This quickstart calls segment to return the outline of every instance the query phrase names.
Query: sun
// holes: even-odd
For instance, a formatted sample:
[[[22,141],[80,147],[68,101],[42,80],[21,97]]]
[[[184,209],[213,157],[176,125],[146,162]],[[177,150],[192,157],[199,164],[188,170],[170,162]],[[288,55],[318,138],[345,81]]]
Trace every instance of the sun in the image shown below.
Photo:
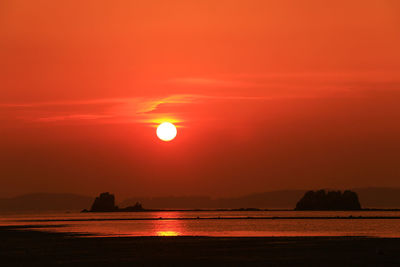
[[[163,141],[169,141],[173,140],[176,136],[177,134],[177,130],[175,126],[172,123],[168,122],[162,122],[157,128],[156,135],[157,133],[158,138],[162,140]]]

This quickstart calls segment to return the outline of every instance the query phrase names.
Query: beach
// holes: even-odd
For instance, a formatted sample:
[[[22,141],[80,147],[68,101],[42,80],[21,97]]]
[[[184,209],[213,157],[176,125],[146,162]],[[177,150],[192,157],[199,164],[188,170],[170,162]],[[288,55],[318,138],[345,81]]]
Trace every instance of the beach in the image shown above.
[[[40,231],[40,226],[33,230],[28,227],[20,226],[2,226],[0,230],[0,266],[41,266],[46,265],[75,266],[117,266],[121,265],[140,266],[146,265],[169,266],[194,266],[215,265],[226,266],[249,265],[264,266],[268,265],[311,266],[395,266],[400,264],[400,239],[396,238],[338,237],[196,237],[188,236],[166,237],[99,237],[65,233]]]

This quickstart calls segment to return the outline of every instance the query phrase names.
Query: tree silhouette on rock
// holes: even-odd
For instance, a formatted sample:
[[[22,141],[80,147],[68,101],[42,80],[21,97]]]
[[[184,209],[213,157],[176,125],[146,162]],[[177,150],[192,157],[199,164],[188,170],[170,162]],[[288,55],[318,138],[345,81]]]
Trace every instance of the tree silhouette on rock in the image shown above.
[[[331,191],[320,190],[316,191],[310,191],[306,192],[302,198],[297,202],[295,210],[360,210],[361,206],[357,195],[354,191],[347,190],[342,193],[341,191]]]

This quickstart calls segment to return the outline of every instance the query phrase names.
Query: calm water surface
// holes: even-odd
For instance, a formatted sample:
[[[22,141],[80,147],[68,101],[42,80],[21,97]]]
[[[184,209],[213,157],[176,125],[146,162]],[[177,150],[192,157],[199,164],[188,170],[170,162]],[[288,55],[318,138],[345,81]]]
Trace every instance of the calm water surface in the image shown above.
[[[99,213],[63,213],[41,214],[0,215],[0,225],[13,225],[48,226],[39,230],[49,231],[83,233],[99,236],[175,236],[179,235],[186,236],[262,236],[361,236],[384,237],[400,237],[400,219],[357,219],[353,217],[400,217],[400,212],[382,211],[323,212],[272,211],[232,212],[205,211],[201,212],[186,212],[178,211],[176,212]],[[329,217],[329,219],[314,219],[319,217]],[[347,219],[338,219],[334,217],[350,217]]]

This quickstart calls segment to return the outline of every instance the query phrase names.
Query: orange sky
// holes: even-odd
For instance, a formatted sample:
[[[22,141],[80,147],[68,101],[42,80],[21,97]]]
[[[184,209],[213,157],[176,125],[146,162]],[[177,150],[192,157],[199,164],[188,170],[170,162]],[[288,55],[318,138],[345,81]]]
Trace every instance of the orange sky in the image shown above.
[[[30,192],[68,192],[94,195],[102,191],[111,191],[122,197],[137,195],[198,195],[229,196],[280,189],[334,187],[340,188],[364,186],[400,186],[400,2],[396,0],[324,1],[267,0],[139,1],[104,1],[2,0],[0,7],[0,196],[10,196]],[[165,118],[179,125],[177,139],[166,144],[156,138],[154,125]]]

